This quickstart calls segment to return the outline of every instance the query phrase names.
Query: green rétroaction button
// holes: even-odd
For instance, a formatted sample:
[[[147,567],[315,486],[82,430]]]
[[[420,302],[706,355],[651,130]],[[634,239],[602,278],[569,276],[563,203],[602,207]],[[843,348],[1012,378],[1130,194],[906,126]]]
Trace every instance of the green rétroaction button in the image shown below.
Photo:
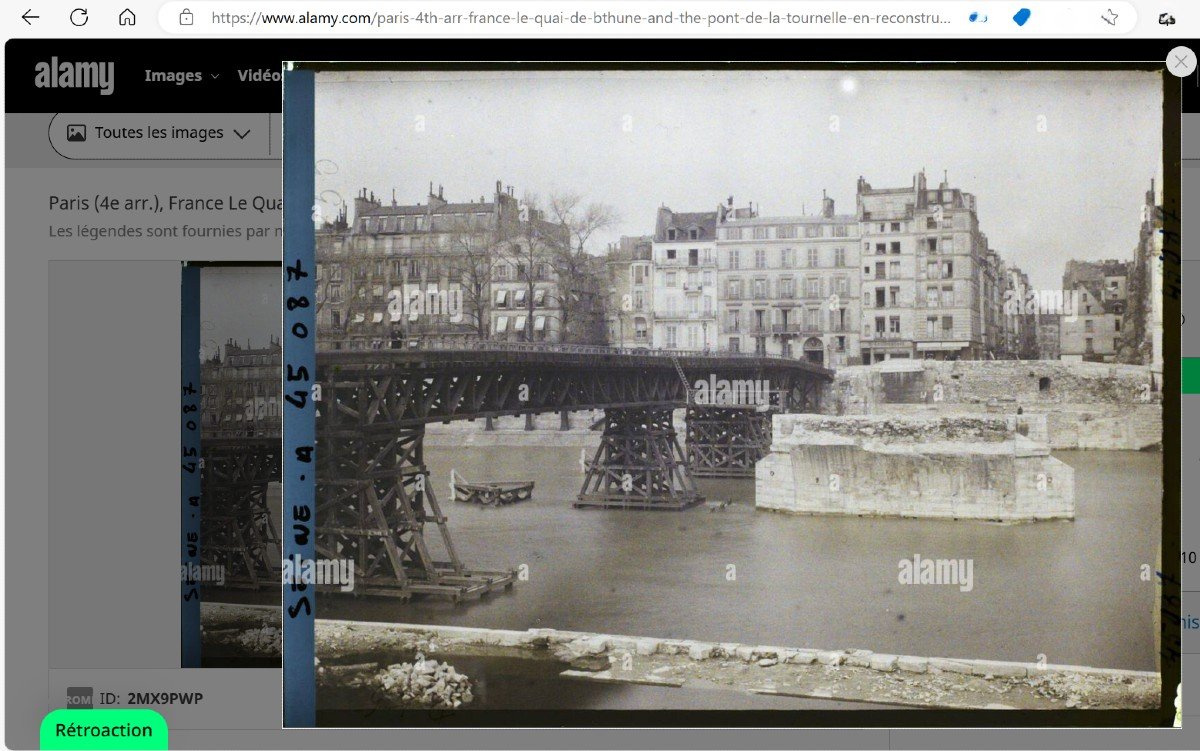
[[[1182,394],[1200,394],[1200,358],[1191,357],[1181,358],[1182,366],[1181,378]]]
[[[42,721],[40,732],[40,749],[168,749],[168,731],[166,722],[162,715],[152,709],[134,709],[58,709],[48,714]]]

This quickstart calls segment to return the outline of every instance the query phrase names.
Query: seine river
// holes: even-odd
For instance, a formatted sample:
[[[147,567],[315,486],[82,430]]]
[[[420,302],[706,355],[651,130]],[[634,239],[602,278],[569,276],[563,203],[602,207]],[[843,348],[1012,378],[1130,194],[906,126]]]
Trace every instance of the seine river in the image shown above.
[[[579,449],[508,447],[426,447],[426,457],[458,552],[467,565],[482,568],[528,567],[528,580],[464,606],[429,600],[403,604],[382,599],[323,596],[318,604],[318,617],[522,629],[541,627],[634,635],[818,648],[860,648],[900,654],[1033,661],[1145,670],[1155,670],[1154,619],[1156,584],[1141,578],[1142,565],[1155,566],[1161,526],[1162,455],[1150,452],[1064,451],[1055,455],[1075,468],[1077,520],[1008,525],[961,521],[791,516],[754,509],[752,480],[700,480],[700,488],[710,501],[731,501],[722,511],[699,507],[681,513],[575,509],[570,506],[580,486]],[[450,502],[447,484],[452,468],[472,480],[536,480],[533,500],[499,509]],[[973,589],[965,593],[956,585],[902,585],[898,581],[899,561],[915,556],[973,560]]]

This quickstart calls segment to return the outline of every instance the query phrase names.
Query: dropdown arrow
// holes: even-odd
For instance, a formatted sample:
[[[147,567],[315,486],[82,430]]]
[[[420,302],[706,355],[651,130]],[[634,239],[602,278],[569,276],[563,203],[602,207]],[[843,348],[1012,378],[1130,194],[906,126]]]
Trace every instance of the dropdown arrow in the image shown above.
[[[235,129],[232,131],[238,136],[239,140],[243,140],[249,133],[251,129],[247,129],[244,133],[238,131]]]

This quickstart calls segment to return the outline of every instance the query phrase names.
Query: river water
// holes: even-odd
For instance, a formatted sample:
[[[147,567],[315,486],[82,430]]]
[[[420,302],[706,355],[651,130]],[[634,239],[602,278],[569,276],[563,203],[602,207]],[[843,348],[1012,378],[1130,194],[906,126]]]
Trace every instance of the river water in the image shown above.
[[[399,603],[380,598],[320,597],[317,617],[514,629],[547,628],[796,647],[860,648],[887,653],[1027,661],[1155,670],[1154,622],[1155,582],[1141,579],[1143,564],[1154,569],[1161,528],[1162,455],[1149,452],[1055,452],[1075,470],[1077,520],[1008,525],[966,521],[795,516],[755,510],[753,480],[700,480],[700,488],[710,501],[732,501],[723,511],[699,507],[680,513],[572,509],[581,484],[580,449],[507,447],[426,447],[426,459],[457,550],[467,566],[492,569],[528,566],[529,578],[509,590],[458,606],[434,599]],[[447,485],[452,468],[472,480],[536,480],[533,500],[498,508],[451,502]],[[972,559],[974,588],[965,593],[956,585],[903,585],[898,582],[899,562],[914,557]]]

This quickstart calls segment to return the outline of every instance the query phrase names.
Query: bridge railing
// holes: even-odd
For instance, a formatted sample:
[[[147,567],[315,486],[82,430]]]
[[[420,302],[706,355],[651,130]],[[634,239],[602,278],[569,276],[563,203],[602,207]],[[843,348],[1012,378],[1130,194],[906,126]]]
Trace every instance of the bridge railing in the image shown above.
[[[633,347],[619,347],[581,344],[477,340],[470,343],[469,350],[504,352],[536,352],[599,355],[623,355],[660,357],[667,359],[702,357],[774,361],[788,364],[805,363],[801,360],[774,355],[715,349],[697,350]],[[464,349],[462,344],[431,342],[422,342],[415,346],[406,347],[405,351],[451,351]]]

